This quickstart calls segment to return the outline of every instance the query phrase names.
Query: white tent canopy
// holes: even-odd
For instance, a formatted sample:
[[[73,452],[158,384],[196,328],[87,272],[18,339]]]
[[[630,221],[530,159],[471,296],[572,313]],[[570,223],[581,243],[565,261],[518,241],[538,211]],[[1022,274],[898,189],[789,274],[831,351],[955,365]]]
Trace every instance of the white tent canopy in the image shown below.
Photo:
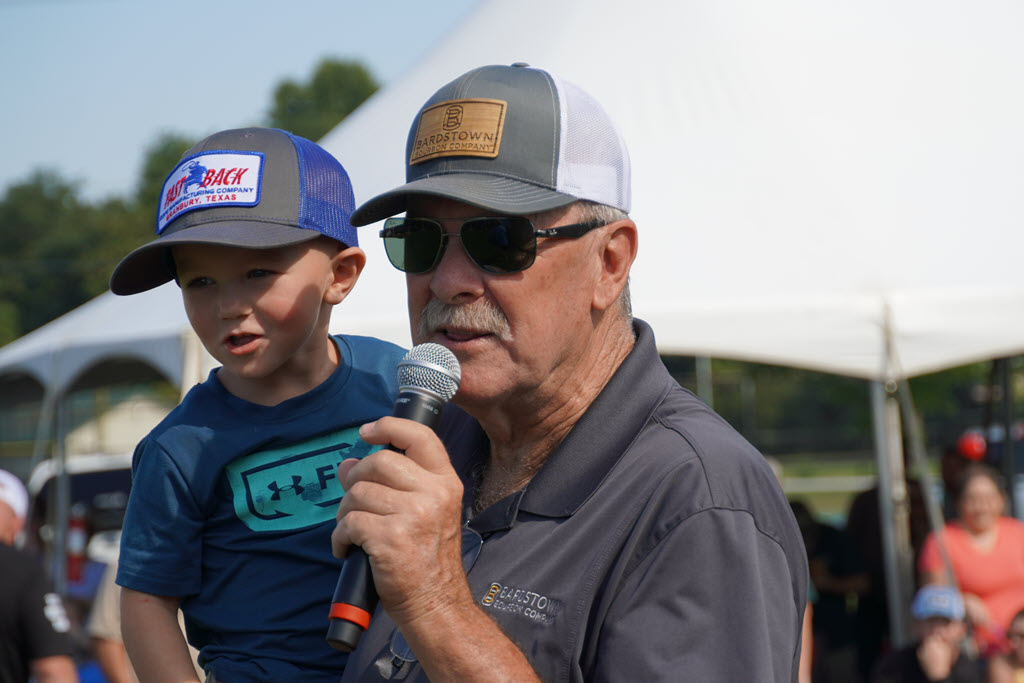
[[[402,182],[405,136],[419,106],[439,86],[478,64],[524,61],[553,71],[593,93],[622,128],[633,159],[633,215],[640,229],[640,253],[631,278],[635,313],[653,324],[662,351],[764,361],[874,379],[885,374],[884,329],[887,314],[902,374],[912,375],[1024,350],[1024,276],[1018,262],[1024,252],[1024,125],[1023,5],[1012,2],[817,2],[813,0],[619,3],[612,0],[495,0],[484,4],[414,69],[373,97],[321,142],[348,167],[361,201]],[[403,297],[402,278],[378,272],[372,288],[361,284],[343,310],[350,311]],[[366,238],[374,265],[385,260],[368,227]]]
[[[31,376],[43,386],[47,394],[59,394],[65,392],[85,370],[102,362],[115,359],[136,359],[157,369],[176,385],[181,385],[184,380],[186,350],[189,346],[190,330],[177,288],[173,285],[161,287],[136,297],[121,298],[107,292],[46,325],[0,349],[0,374],[20,372]]]
[[[634,3],[627,8],[611,0],[487,0],[412,70],[374,96],[321,141],[350,171],[359,201],[402,183],[405,137],[419,105],[440,85],[478,64],[523,61],[552,70],[596,95],[619,124],[633,155],[633,209],[642,240],[631,280],[635,313],[653,324],[662,352],[764,361],[874,379],[886,376],[886,320],[897,374],[908,376],[1024,350],[1024,278],[1018,264],[1024,245],[1020,191],[1024,184],[1024,49],[1024,6],[1010,1],[816,2],[812,0]],[[26,368],[51,388],[60,387],[101,356],[143,355],[177,382],[189,330],[173,284],[147,294],[121,298],[107,294],[0,351],[0,372]],[[403,276],[388,265],[373,226],[361,232],[370,261],[353,295],[335,311],[334,329],[381,336],[408,345]]]

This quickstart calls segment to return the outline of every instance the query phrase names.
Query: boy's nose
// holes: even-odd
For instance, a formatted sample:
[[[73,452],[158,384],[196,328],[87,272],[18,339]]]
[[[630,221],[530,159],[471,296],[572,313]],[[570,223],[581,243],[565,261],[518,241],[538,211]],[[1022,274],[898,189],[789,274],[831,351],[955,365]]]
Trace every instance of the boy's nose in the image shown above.
[[[246,315],[251,312],[252,308],[248,298],[241,292],[234,288],[226,288],[218,299],[218,308],[221,319],[231,319]]]

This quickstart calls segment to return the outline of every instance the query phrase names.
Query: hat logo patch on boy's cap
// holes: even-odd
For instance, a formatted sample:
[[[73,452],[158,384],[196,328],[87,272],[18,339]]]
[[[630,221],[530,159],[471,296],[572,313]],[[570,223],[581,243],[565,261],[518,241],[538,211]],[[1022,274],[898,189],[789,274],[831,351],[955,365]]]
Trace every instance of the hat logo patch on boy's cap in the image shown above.
[[[188,211],[216,206],[238,205],[253,206],[259,204],[264,156],[263,152],[204,152],[182,160],[166,179],[161,192],[158,214],[157,233],[161,233],[171,221]]]
[[[426,109],[422,112],[416,131],[409,161],[411,165],[446,156],[472,156],[496,159],[499,153],[507,104],[504,100],[475,98],[445,101]]]

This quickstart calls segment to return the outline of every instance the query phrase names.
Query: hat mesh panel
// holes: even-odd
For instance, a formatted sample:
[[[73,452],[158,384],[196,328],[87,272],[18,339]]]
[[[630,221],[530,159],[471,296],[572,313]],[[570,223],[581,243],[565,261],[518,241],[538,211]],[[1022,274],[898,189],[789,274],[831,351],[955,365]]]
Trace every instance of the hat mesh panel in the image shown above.
[[[560,192],[617,208],[628,213],[631,204],[630,187],[630,163],[626,145],[606,112],[597,101],[579,87],[552,76],[559,93],[561,104],[561,137],[556,189]]]

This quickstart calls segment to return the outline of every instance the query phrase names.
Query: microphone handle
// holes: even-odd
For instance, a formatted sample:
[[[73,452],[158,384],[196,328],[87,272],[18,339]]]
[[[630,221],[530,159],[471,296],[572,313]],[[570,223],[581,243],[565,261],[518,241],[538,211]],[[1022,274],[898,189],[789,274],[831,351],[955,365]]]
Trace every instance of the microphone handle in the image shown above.
[[[330,612],[330,621],[326,638],[332,648],[346,653],[354,650],[364,632],[368,627],[379,600],[373,581],[369,558],[360,546],[352,546],[346,555],[333,596]],[[406,389],[399,394],[392,415],[428,425],[432,430],[436,427],[444,402],[434,395]],[[399,450],[389,445],[388,450]]]
[[[373,581],[368,557],[361,547],[353,546],[349,551],[344,561],[335,590],[330,611],[330,619],[326,639],[331,647],[342,652],[350,652],[355,649],[363,633],[369,626],[372,615],[379,601]]]

